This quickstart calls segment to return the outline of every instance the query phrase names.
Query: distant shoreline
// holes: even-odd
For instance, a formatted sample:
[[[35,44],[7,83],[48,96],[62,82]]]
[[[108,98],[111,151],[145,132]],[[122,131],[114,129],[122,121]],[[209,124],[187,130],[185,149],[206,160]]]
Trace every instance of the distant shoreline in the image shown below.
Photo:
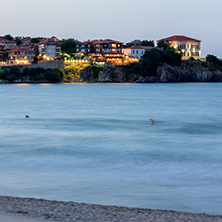
[[[140,208],[122,207],[114,206],[110,206],[90,204],[69,202],[47,200],[43,199],[27,198],[12,197],[4,196],[0,196],[0,213],[8,213],[18,215],[24,215],[28,217],[35,218],[43,219],[51,221],[69,222],[78,221],[86,222],[91,221],[96,222],[107,221],[105,222],[118,221],[138,221],[142,222],[153,221],[157,222],[166,221],[178,221],[182,222],[189,221],[214,222],[218,222],[222,220],[222,215],[211,215],[203,213],[191,213],[174,211],[166,210],[156,210]]]

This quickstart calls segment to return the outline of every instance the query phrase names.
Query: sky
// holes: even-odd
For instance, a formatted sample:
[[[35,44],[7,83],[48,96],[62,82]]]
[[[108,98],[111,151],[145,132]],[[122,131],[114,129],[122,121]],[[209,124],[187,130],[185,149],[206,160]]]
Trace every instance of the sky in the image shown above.
[[[109,38],[126,43],[135,39],[148,40],[157,40],[174,35],[183,35],[201,40],[201,44],[202,58],[209,54],[215,55],[219,58],[222,58],[222,30],[221,26],[222,16],[222,0],[131,0],[37,0],[12,0],[1,2],[1,8],[0,19],[1,23],[0,34],[2,36],[9,34],[13,36],[27,36],[36,37],[40,36],[47,37],[55,36],[61,39],[74,38],[80,41]]]

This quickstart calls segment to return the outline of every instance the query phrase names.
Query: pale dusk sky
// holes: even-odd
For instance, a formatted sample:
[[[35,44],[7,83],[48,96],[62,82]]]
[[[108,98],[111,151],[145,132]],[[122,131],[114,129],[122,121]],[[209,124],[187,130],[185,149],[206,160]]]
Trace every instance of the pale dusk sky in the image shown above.
[[[75,38],[81,41],[91,39],[100,39],[109,38],[121,41],[125,43],[137,39],[157,40],[174,35],[183,35],[201,40],[202,58],[209,54],[213,54],[222,59],[222,30],[221,26],[222,16],[222,0],[136,0],[114,0],[110,1],[104,0],[37,0],[11,0],[9,1],[2,1],[0,5],[1,9],[0,18],[1,24],[0,35],[10,34],[13,36],[27,36],[36,37],[41,36],[48,37],[55,36],[59,38]]]

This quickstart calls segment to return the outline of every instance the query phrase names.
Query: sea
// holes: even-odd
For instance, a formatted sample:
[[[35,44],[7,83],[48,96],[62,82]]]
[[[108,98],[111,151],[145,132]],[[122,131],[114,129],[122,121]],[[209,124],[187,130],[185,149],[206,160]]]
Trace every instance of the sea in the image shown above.
[[[0,84],[0,196],[30,197],[62,201],[70,201],[82,203],[123,206],[214,214],[222,214],[222,83],[188,83],[124,84],[98,84]]]

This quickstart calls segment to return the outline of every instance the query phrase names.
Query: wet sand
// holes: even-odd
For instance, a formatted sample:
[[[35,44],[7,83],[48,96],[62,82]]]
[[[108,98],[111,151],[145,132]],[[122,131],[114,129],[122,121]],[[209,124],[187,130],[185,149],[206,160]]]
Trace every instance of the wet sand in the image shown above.
[[[95,205],[91,204],[77,203],[71,202],[53,201],[41,199],[29,198],[21,198],[0,196],[0,213],[5,213],[25,216],[25,217],[42,219],[50,221],[68,222],[72,222],[76,221],[81,222],[126,222],[130,221],[141,222],[175,222],[195,221],[206,222],[222,222],[222,215],[214,215],[191,213],[171,211],[159,210],[155,210],[139,208],[120,207],[114,206]]]

